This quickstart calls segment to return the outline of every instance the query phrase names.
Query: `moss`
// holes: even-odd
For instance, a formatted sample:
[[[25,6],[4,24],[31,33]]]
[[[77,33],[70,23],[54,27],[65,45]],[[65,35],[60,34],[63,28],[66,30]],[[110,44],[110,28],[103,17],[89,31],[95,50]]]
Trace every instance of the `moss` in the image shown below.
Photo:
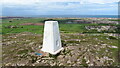
[[[67,41],[67,43],[74,43],[79,44],[81,42],[77,41]]]
[[[21,54],[26,53],[24,54],[28,53],[28,50],[26,48],[25,50],[21,50],[17,52],[17,54]]]
[[[66,46],[66,44],[64,40],[61,40],[62,46]]]
[[[32,63],[35,63],[37,61],[37,57],[33,56],[31,56],[31,60],[28,60]]]
[[[71,50],[64,50],[63,54],[64,52],[64,56],[65,55],[71,52]]]
[[[87,64],[85,59],[82,59],[82,65],[85,67],[89,66],[87,65],[89,64]]]
[[[115,39],[116,41],[116,38],[112,36],[109,36],[109,39]]]
[[[57,59],[57,57],[61,54],[59,53],[55,54],[57,55],[53,55],[49,53],[49,57],[56,59]]]

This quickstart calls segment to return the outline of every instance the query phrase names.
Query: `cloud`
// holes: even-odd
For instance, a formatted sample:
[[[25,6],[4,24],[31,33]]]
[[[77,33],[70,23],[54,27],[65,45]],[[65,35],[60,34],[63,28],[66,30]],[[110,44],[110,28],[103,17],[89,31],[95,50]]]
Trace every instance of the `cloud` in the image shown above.
[[[111,14],[117,14],[117,6],[118,8],[117,4],[118,0],[28,0],[30,1],[26,0],[4,0],[1,2],[0,3],[4,4],[3,5],[3,15],[9,15],[7,14],[11,15],[9,14],[14,15],[25,15],[23,14],[30,15],[44,15],[51,14],[49,15],[55,14],[53,15],[60,14],[60,15],[67,14],[72,14],[70,15],[79,14],[108,14],[106,13]]]
[[[30,4],[33,4],[43,2],[75,2],[88,3],[102,3],[100,4],[109,3],[118,2],[120,0],[4,0],[0,2],[7,5],[8,3],[8,5],[11,4],[11,5],[14,4],[25,5],[28,4],[26,5]]]
[[[19,7],[17,8],[22,7],[24,7],[22,8],[29,6],[36,8],[40,7],[38,8],[40,8],[45,6],[49,8],[54,8],[56,6],[59,8],[69,8],[72,7],[70,8],[74,7],[72,8],[77,7],[81,5],[85,5],[86,3],[86,5],[93,4],[106,4],[110,3],[108,4],[112,3],[116,3],[120,0],[28,0],[30,1],[26,0],[2,0],[4,1],[0,1],[1,4],[2,2],[3,7]],[[113,4],[112,6],[114,6]]]
[[[84,3],[94,3],[103,4],[110,3],[119,2],[119,0],[83,0]]]

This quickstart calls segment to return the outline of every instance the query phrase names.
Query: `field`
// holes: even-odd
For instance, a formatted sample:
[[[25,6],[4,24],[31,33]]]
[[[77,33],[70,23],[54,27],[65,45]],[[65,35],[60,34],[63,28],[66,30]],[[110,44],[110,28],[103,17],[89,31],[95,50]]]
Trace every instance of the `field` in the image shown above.
[[[118,44],[118,40],[120,39],[118,36],[120,32],[118,29],[119,27],[120,29],[119,24],[116,24],[118,20],[114,19],[100,19],[99,21],[97,20],[86,18],[55,18],[51,19],[47,18],[13,18],[9,19],[3,19],[2,22],[2,26],[0,26],[1,29],[2,27],[2,30],[0,34],[2,34],[2,49],[3,57],[2,55],[3,62],[3,66],[48,66],[116,66],[119,64],[118,59],[118,48],[119,48]],[[64,48],[65,49],[58,54],[56,55],[47,54],[49,55],[43,56],[38,56],[34,54],[37,52],[39,52],[42,46],[44,23],[47,20],[55,20],[59,22],[59,27],[61,35],[62,45]],[[106,23],[98,23],[102,21],[103,22],[105,21]],[[87,23],[80,23],[82,22],[89,22]],[[91,23],[91,21],[94,22],[96,23]],[[110,22],[110,24],[108,23],[106,22]],[[48,59],[51,58],[53,59]]]
[[[22,25],[20,24],[27,23],[44,23],[45,20],[49,20],[50,19],[40,18],[24,18],[22,19],[3,19],[2,22],[2,26],[3,30],[2,28],[2,34],[15,33],[26,32],[30,32],[38,34],[42,34],[43,32],[43,26],[31,25]],[[95,26],[102,25],[100,26],[104,25],[103,26],[111,25],[115,26],[119,26],[120,25],[110,24],[105,24],[107,23],[103,24],[93,24],[89,23],[85,24],[66,24],[64,23],[68,20],[75,20],[76,19],[67,19],[67,20],[65,19],[66,20],[62,19],[52,19],[55,20],[59,21],[60,25],[60,29],[61,31],[70,32],[74,32],[83,33],[92,32],[97,33],[93,31],[95,30],[91,31],[89,31],[84,28],[84,26]],[[117,31],[116,33],[118,33]]]

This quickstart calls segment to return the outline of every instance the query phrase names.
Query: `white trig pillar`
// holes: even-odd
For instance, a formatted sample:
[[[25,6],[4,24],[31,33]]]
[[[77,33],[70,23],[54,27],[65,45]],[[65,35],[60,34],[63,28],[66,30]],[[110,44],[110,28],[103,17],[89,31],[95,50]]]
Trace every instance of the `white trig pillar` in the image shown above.
[[[63,48],[61,44],[61,40],[59,30],[58,22],[56,21],[45,21],[44,30],[44,35],[43,42],[43,46],[41,50],[45,52],[47,52],[54,55],[61,51]]]

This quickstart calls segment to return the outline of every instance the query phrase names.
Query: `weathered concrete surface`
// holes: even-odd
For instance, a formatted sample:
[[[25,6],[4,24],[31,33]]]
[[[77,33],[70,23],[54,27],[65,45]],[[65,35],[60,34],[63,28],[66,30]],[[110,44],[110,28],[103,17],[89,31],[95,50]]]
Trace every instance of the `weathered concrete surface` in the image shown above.
[[[63,48],[62,48],[60,36],[58,22],[56,21],[45,21],[44,32],[43,45],[42,50],[41,48],[42,51],[50,53],[55,55],[56,54],[60,52]]]

